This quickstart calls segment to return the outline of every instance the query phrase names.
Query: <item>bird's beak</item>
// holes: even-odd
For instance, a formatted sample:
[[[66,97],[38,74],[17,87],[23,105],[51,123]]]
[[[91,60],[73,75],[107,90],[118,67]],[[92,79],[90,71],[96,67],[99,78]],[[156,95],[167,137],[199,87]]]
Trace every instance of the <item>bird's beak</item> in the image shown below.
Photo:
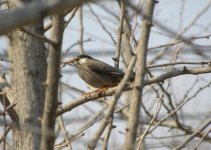
[[[62,68],[66,66],[67,65],[72,65],[73,61],[74,60],[67,60],[69,61],[65,61],[61,63],[61,67],[59,68]]]
[[[71,65],[73,61],[74,60],[70,60],[62,62],[63,64],[67,65]]]

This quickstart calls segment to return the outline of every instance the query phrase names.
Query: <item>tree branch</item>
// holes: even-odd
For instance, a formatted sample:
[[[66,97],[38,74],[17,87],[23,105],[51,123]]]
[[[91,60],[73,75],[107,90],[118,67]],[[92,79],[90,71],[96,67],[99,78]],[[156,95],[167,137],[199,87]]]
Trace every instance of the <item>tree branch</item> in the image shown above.
[[[152,23],[153,12],[155,3],[155,0],[146,0],[145,3],[144,12],[145,14],[142,23],[141,37],[140,37],[136,51],[137,55],[137,59],[136,66],[138,66],[136,69],[136,73],[135,77],[134,86],[132,93],[132,95],[129,112],[128,122],[126,132],[126,136],[124,145],[123,149],[127,150],[131,150],[135,148],[138,123],[139,121],[140,107],[140,103],[142,100],[142,93],[144,86],[144,81],[146,65],[147,53],[147,49],[149,40],[150,30]]]
[[[18,124],[20,122],[18,122],[19,120],[18,115],[14,108],[15,104],[15,91],[11,89],[11,88],[4,75],[0,75],[0,92],[3,94],[0,94],[0,100],[2,104],[6,109],[7,107],[7,110],[6,110],[10,117],[12,121],[15,125],[16,126],[13,126],[18,128]],[[13,107],[10,107],[11,106]]]
[[[194,67],[196,68],[188,69],[190,68],[174,70],[166,73],[157,77],[154,77],[149,79],[145,81],[144,86],[145,86],[156,83],[161,82],[163,82],[168,79],[174,77],[181,75],[188,74],[198,75],[199,74],[211,73],[211,67]],[[113,87],[115,88],[110,88],[106,90],[103,94],[93,93],[89,95],[91,96],[84,96],[84,95],[80,97],[80,98],[70,102],[71,103],[67,103],[65,106],[57,108],[57,116],[58,116],[68,111],[70,111],[78,106],[93,100],[98,99],[102,97],[109,96],[113,95],[117,89],[117,87]],[[127,91],[132,90],[133,86],[132,84],[124,89],[124,91]]]
[[[200,128],[194,132],[186,139],[178,146],[174,149],[172,150],[180,150],[181,149],[192,139],[200,132],[202,132],[205,128],[211,124],[211,119],[209,119],[203,124],[202,124]]]
[[[46,86],[47,84],[46,91],[45,100],[44,113],[42,123],[42,137],[41,148],[42,150],[46,150],[53,149],[54,147],[54,138],[56,115],[56,111],[58,104],[58,87],[60,68],[61,47],[62,42],[63,30],[64,24],[63,15],[56,15],[58,16],[53,16],[52,23],[51,41],[52,40],[54,41],[58,44],[50,45],[49,52],[49,62],[47,70],[47,77]]]
[[[0,23],[0,35],[4,34],[10,31],[16,27],[20,27],[24,25],[36,22],[42,19],[46,16],[53,14],[57,14],[61,13],[66,9],[68,8],[68,10],[74,9],[75,7],[80,5],[85,2],[87,2],[90,0],[46,0],[46,1],[39,2],[41,1],[34,1],[27,4],[22,8],[15,9],[14,11],[8,11],[10,12],[0,14],[0,20],[5,20]],[[6,18],[11,18],[9,19],[4,19]]]
[[[121,48],[122,33],[123,29],[124,18],[125,8],[125,2],[124,0],[120,0],[120,10],[121,8],[120,15],[120,20],[118,30],[116,45],[115,56],[113,59],[115,62],[115,67],[119,68],[119,60]]]

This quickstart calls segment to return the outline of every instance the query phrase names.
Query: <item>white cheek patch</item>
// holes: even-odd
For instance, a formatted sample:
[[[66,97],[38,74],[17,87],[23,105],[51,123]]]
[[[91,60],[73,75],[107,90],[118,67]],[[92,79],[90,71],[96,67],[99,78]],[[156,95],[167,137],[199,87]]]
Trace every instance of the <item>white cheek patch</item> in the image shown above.
[[[81,58],[79,61],[80,64],[84,64],[86,62],[87,58]]]

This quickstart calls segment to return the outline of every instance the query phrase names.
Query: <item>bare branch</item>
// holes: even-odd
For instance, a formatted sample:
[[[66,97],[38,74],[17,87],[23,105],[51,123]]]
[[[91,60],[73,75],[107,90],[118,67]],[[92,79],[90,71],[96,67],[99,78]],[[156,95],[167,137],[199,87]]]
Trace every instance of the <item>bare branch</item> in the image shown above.
[[[145,15],[143,19],[142,26],[141,34],[136,51],[137,55],[137,59],[136,66],[138,66],[136,69],[136,73],[135,77],[134,86],[132,93],[132,100],[130,106],[128,122],[126,132],[127,132],[123,149],[128,150],[132,149],[131,150],[135,148],[135,144],[139,119],[140,109],[140,101],[142,101],[142,91],[144,87],[144,80],[146,64],[147,50],[148,42],[149,40],[150,30],[152,23],[152,19],[155,2],[155,0],[146,0],[145,2],[145,6],[144,11]]]
[[[140,140],[138,144],[137,150],[140,150],[141,148],[142,143],[146,135],[153,123],[156,119],[160,110],[161,106],[161,105],[163,101],[164,94],[162,92],[157,102],[155,111],[154,112],[153,117],[150,122],[143,134],[141,136]]]
[[[209,120],[205,120],[207,121],[200,126],[202,127],[200,127],[192,134],[178,146],[174,149],[172,150],[180,150],[181,149],[192,139],[199,133],[203,131],[205,128],[211,124],[211,119],[207,119]]]
[[[191,42],[198,39],[205,39],[203,38],[208,39],[209,39],[211,35],[209,34],[207,35],[205,35],[196,37],[192,37],[188,39],[183,39],[176,41],[174,41],[170,43],[166,44],[153,47],[152,47],[147,50],[151,50],[164,47],[172,46],[176,44],[178,44],[184,42],[184,43]]]
[[[15,91],[11,89],[11,88],[4,75],[0,75],[0,89],[3,94],[0,94],[1,98],[1,102],[4,107],[5,105],[6,110],[9,115],[11,119],[15,125],[16,126],[13,126],[18,128],[19,125],[18,124],[19,118],[17,113],[14,108],[14,104],[16,103],[15,100]],[[3,99],[5,94],[6,98],[4,101]]]
[[[52,45],[57,44],[55,42],[50,39],[46,38],[46,37],[39,34],[35,33],[29,31],[23,27],[21,27],[21,30],[26,33],[35,37],[41,40],[50,44],[54,44]]]
[[[47,71],[47,75],[45,100],[44,113],[42,123],[42,137],[41,148],[42,150],[46,150],[53,149],[54,145],[55,127],[56,115],[56,111],[58,104],[58,87],[60,68],[61,47],[62,42],[63,30],[64,24],[63,15],[59,16],[58,14],[57,16],[53,16],[52,23],[52,27],[51,40],[55,41],[58,44],[50,45],[49,52],[49,62]]]
[[[41,1],[43,2],[37,1],[33,1],[27,4],[22,8],[16,9],[16,10],[5,13],[0,14],[0,20],[5,20],[0,23],[0,35],[4,34],[10,31],[16,27],[18,27],[35,22],[36,22],[42,19],[46,16],[53,14],[56,14],[61,13],[66,9],[68,8],[69,10],[73,9],[77,6],[81,5],[84,2],[88,2],[88,0],[61,0],[63,1],[57,0],[49,0],[45,1]],[[9,19],[4,19],[6,18],[11,18]]]
[[[187,74],[191,74],[195,75],[200,74],[211,73],[211,67],[198,67],[190,69],[189,68],[173,70],[174,71],[168,72],[166,73],[157,77],[149,78],[151,79],[146,80],[144,86],[149,85],[154,83],[163,82],[167,79],[181,75]],[[84,95],[78,99],[75,100],[69,103],[62,107],[59,107],[57,110],[57,116],[58,116],[68,111],[70,111],[78,106],[88,102],[102,97],[109,96],[113,95],[117,89],[115,86],[114,88],[110,88],[105,91],[105,93],[98,95],[100,94],[94,93],[90,94],[90,96],[84,96]],[[132,89],[133,87],[133,85],[129,85],[131,86],[125,88],[124,90],[127,91]]]
[[[116,42],[113,36],[112,35],[105,26],[102,22],[97,15],[92,9],[90,5],[88,3],[88,6],[91,12],[95,17],[99,23],[102,27],[102,28],[109,36],[114,44],[116,44]]]
[[[184,64],[189,65],[204,65],[205,64],[210,65],[211,63],[211,61],[207,62],[201,61],[203,62],[184,62],[182,61],[180,62],[167,63],[163,64],[151,65],[147,66],[148,70],[150,68],[162,67],[167,66],[182,65]]]
[[[83,41],[84,33],[83,18],[83,8],[82,5],[79,9],[79,16],[80,30],[80,41],[79,39],[80,45],[80,53],[82,54],[86,53],[84,51]]]
[[[111,133],[111,131],[113,128],[113,115],[112,115],[109,120],[108,122],[109,122],[107,126],[107,128],[105,132],[105,136],[103,138],[103,150],[107,150],[108,148],[108,144]]]
[[[123,27],[124,18],[125,10],[125,4],[124,0],[120,0],[120,6],[121,10],[120,15],[120,19],[118,31],[117,40],[116,44],[115,57],[112,59],[115,61],[115,65],[118,69],[119,67],[119,61],[121,46],[122,35]]]

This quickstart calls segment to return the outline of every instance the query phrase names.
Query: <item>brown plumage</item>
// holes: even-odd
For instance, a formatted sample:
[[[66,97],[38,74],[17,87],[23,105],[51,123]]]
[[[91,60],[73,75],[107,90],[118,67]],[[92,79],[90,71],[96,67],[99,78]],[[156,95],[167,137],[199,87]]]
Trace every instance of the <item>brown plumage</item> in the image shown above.
[[[81,78],[88,84],[93,87],[98,88],[113,87],[118,85],[118,84],[124,76],[124,72],[101,61],[93,58],[87,55],[82,54],[75,57],[75,58],[67,62],[66,63],[66,64],[70,64],[74,66],[78,69],[78,73]],[[133,79],[133,77],[131,77],[131,82]]]

